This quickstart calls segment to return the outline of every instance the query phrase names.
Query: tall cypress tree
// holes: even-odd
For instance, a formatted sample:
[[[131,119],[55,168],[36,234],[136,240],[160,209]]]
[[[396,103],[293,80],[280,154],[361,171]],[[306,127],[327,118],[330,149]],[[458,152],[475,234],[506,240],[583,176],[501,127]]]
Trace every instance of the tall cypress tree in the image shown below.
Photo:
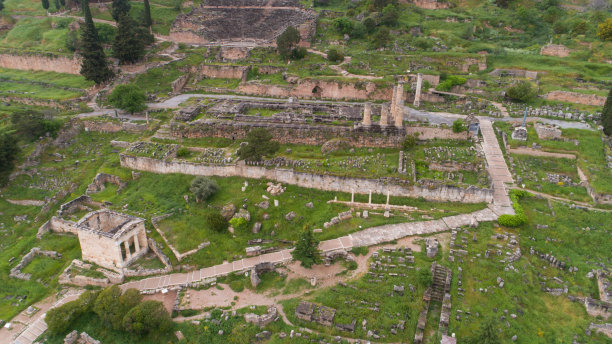
[[[122,17],[128,15],[129,12],[131,7],[128,1],[126,0],[113,0],[112,3],[112,9],[111,13],[114,20],[115,20],[118,24],[121,18]]]
[[[54,4],[56,9],[58,10],[60,9],[60,5],[59,0],[54,0]]]
[[[42,0],[42,7],[46,10],[48,10],[50,5],[49,0]]]
[[[138,25],[130,16],[125,15],[120,18],[118,24],[117,31],[113,45],[113,56],[119,59],[120,63],[134,63],[144,56],[144,49],[145,45],[140,34]]]
[[[4,9],[4,5],[3,0],[0,0],[0,11],[2,11]]]
[[[81,49],[80,53],[83,59],[80,73],[88,80],[91,80],[98,84],[108,80],[115,74],[109,69],[102,46],[99,41],[98,34],[93,22],[88,3],[88,0],[81,0],[82,8],[85,19],[85,25],[81,39]]]
[[[144,0],[144,4],[143,23],[145,27],[150,28],[152,25],[152,20],[151,15],[149,2],[148,0]]]
[[[603,128],[604,133],[609,136],[612,136],[612,87],[609,92],[608,96],[603,108],[601,115],[601,120]]]

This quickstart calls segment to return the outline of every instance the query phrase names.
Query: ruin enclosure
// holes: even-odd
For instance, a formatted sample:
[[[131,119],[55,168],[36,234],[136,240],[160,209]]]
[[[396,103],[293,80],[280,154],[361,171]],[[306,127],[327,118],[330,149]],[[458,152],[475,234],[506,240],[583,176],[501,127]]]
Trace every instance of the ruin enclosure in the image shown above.
[[[81,247],[83,260],[92,262],[109,269],[118,270],[125,268],[140,257],[148,252],[147,236],[145,230],[143,219],[105,209],[86,214],[76,225],[78,229],[78,236]]]
[[[172,26],[170,36],[173,41],[196,44],[235,44],[239,46],[264,46],[275,45],[275,40],[287,27],[292,26],[298,29],[303,43],[308,44],[315,30],[316,12],[305,8],[296,0],[233,0],[229,1],[213,0],[207,0],[187,14],[182,14],[177,17]]]

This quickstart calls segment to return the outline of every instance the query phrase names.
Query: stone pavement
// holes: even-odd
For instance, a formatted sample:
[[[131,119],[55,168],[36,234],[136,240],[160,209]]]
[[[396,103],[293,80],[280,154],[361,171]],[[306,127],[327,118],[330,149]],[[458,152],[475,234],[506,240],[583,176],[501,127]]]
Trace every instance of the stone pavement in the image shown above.
[[[404,223],[373,227],[342,237],[320,242],[319,249],[324,253],[342,250],[349,250],[354,247],[375,245],[409,236],[435,233],[449,230],[457,227],[471,225],[475,221],[480,222],[497,220],[497,215],[491,209],[486,208],[477,212],[446,217],[438,220]],[[127,283],[119,286],[123,289],[134,288],[142,291],[155,292],[167,289],[182,287],[196,284],[207,279],[224,276],[234,272],[239,273],[249,270],[257,264],[266,262],[277,263],[288,263],[291,259],[291,248],[280,251],[243,259],[197,270],[185,273],[178,273],[152,277]]]
[[[40,314],[39,313],[37,318],[35,317],[33,322],[30,323],[19,335],[13,342],[15,344],[31,344],[43,333],[47,330],[47,325],[44,319],[47,312]],[[53,304],[50,308],[54,308],[62,305],[66,303],[77,299],[84,290],[76,291],[71,289],[67,294]]]
[[[511,201],[508,195],[508,188],[505,183],[512,184],[514,181],[509,171],[490,120],[486,119],[480,118],[480,129],[484,139],[482,146],[484,151],[488,166],[488,171],[493,183],[494,193],[494,210],[498,215],[505,214],[514,214],[512,207]]]

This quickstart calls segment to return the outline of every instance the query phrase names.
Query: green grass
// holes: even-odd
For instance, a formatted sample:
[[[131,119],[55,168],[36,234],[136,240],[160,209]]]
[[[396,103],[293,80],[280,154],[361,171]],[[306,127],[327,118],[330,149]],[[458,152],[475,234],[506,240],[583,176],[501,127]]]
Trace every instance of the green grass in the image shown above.
[[[94,83],[86,80],[83,76],[79,75],[68,74],[52,72],[34,71],[26,71],[0,68],[0,78],[15,81],[32,82],[48,84],[58,87],[74,88],[79,89],[85,89],[94,85]]]
[[[68,26],[73,20],[72,18],[25,18],[19,20],[9,32],[0,36],[0,48],[11,49],[16,49],[20,51],[33,52],[48,52],[56,54],[68,54],[65,45],[65,37],[69,31]],[[56,25],[56,29],[52,27],[52,24]]]

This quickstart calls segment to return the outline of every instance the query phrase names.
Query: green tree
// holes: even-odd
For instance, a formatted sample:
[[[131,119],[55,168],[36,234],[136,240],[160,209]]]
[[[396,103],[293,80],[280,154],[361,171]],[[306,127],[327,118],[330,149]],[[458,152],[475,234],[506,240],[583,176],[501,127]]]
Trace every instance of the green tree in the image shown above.
[[[117,31],[113,45],[113,56],[118,59],[121,64],[128,63],[134,63],[141,59],[144,55],[145,42],[143,41],[142,32],[135,21],[129,16],[122,16],[119,21]]]
[[[131,288],[125,291],[119,298],[120,311],[118,316],[113,325],[115,328],[119,329],[122,327],[123,321],[124,316],[132,309],[142,302],[142,296],[139,290]]]
[[[389,29],[385,27],[381,27],[374,35],[372,38],[372,43],[375,48],[380,48],[385,46],[389,43],[390,39],[390,34]]]
[[[382,11],[382,16],[381,20],[383,24],[390,26],[395,26],[398,24],[399,16],[399,12],[397,8],[397,7],[392,4],[388,4],[390,5],[385,6],[383,10]]]
[[[319,240],[316,239],[312,231],[307,229],[301,233],[295,248],[291,253],[293,258],[301,262],[301,266],[308,268],[312,268],[312,265],[317,264],[321,262],[321,258],[320,253],[318,249]]]
[[[278,50],[280,55],[286,58],[290,57],[292,51],[299,43],[301,38],[299,33],[297,29],[292,26],[288,26],[282,34],[278,36],[276,41]]]
[[[350,37],[358,39],[366,36],[368,32],[368,30],[365,25],[359,22],[358,22],[353,25],[353,28],[350,34]]]
[[[190,187],[190,191],[194,194],[198,203],[202,201],[206,201],[211,197],[218,191],[218,187],[217,183],[213,180],[209,178],[201,176],[197,176],[192,182]]]
[[[19,137],[29,141],[35,140],[47,134],[51,136],[55,137],[61,127],[62,123],[61,121],[51,118],[46,118],[45,115],[39,112],[31,110],[21,111],[12,113],[10,118],[12,126]]]
[[[402,149],[405,151],[409,151],[413,149],[416,146],[417,142],[417,136],[413,135],[406,135],[402,143]]]
[[[59,0],[54,0],[54,4],[56,9],[59,10],[61,6],[60,5]]]
[[[352,31],[353,27],[353,23],[348,18],[344,17],[340,17],[333,20],[332,24],[337,32],[341,33],[342,34],[348,34]]]
[[[152,25],[152,21],[150,7],[149,0],[144,0],[144,6],[143,19],[143,23],[145,27],[150,28]]]
[[[609,136],[612,136],[612,88],[611,88],[608,95],[601,114],[601,121],[603,128],[604,133]]]
[[[80,73],[82,75],[88,80],[94,81],[97,85],[112,78],[114,74],[108,66],[105,55],[92,19],[88,3],[88,0],[81,0],[83,13],[84,11],[85,23],[84,28],[82,32],[80,48],[80,54],[83,58]]]
[[[128,84],[126,85],[119,85],[115,87],[108,99],[111,104],[117,108],[130,112],[132,115],[136,112],[140,112],[146,110],[146,96],[144,92],[137,86],[133,84]]]
[[[227,229],[228,225],[228,221],[217,211],[216,212],[212,212],[206,215],[206,224],[207,222],[209,228],[214,231],[219,233],[223,232]]]
[[[499,333],[496,327],[496,322],[494,318],[488,318],[484,319],[476,333],[472,337],[468,338],[467,342],[473,344],[500,344],[501,342],[499,337]]]
[[[121,18],[128,15],[131,7],[128,0],[113,0],[112,3],[112,7],[111,14],[113,18],[116,22],[120,22]]]
[[[65,332],[69,329],[71,324],[82,314],[79,300],[75,300],[65,303],[64,305],[50,309],[47,312],[45,318],[49,331],[54,334],[61,334]]]
[[[42,2],[42,7],[46,10],[48,10],[50,6],[49,0],[41,0]]]
[[[242,144],[237,153],[240,159],[251,161],[259,161],[264,156],[270,156],[277,152],[279,148],[278,142],[272,141],[272,136],[268,131],[263,128],[256,128],[249,131],[246,138],[247,144]]]
[[[452,129],[454,133],[458,133],[463,132],[467,130],[467,128],[463,119],[458,119],[453,122]]]
[[[118,319],[122,319],[122,309],[119,300],[122,294],[121,291],[117,285],[114,285],[103,290],[98,296],[94,304],[93,310],[105,324],[112,325],[114,329],[119,329],[115,326],[118,322]]]
[[[129,311],[125,316],[123,320],[124,329],[129,332],[140,334],[144,334],[150,332],[164,333],[172,328],[172,321],[168,313],[161,302],[157,301],[144,301]]]
[[[536,92],[530,82],[526,81],[521,81],[510,87],[507,92],[507,95],[509,99],[515,102],[526,103],[532,101],[536,96]]]
[[[374,9],[379,11],[391,4],[392,5],[397,5],[398,1],[396,0],[374,0],[373,3]]]
[[[603,22],[598,24],[597,29],[597,34],[602,40],[607,41],[612,40],[612,18],[608,18]]]
[[[20,151],[19,145],[17,143],[17,138],[13,132],[5,131],[0,132],[0,186],[5,185],[8,181],[10,175],[14,169],[15,165],[15,161]]]
[[[363,24],[366,28],[368,33],[373,33],[376,28],[377,24],[375,19],[371,17],[368,17],[363,20]]]
[[[4,0],[0,0],[0,13],[4,8]]]

